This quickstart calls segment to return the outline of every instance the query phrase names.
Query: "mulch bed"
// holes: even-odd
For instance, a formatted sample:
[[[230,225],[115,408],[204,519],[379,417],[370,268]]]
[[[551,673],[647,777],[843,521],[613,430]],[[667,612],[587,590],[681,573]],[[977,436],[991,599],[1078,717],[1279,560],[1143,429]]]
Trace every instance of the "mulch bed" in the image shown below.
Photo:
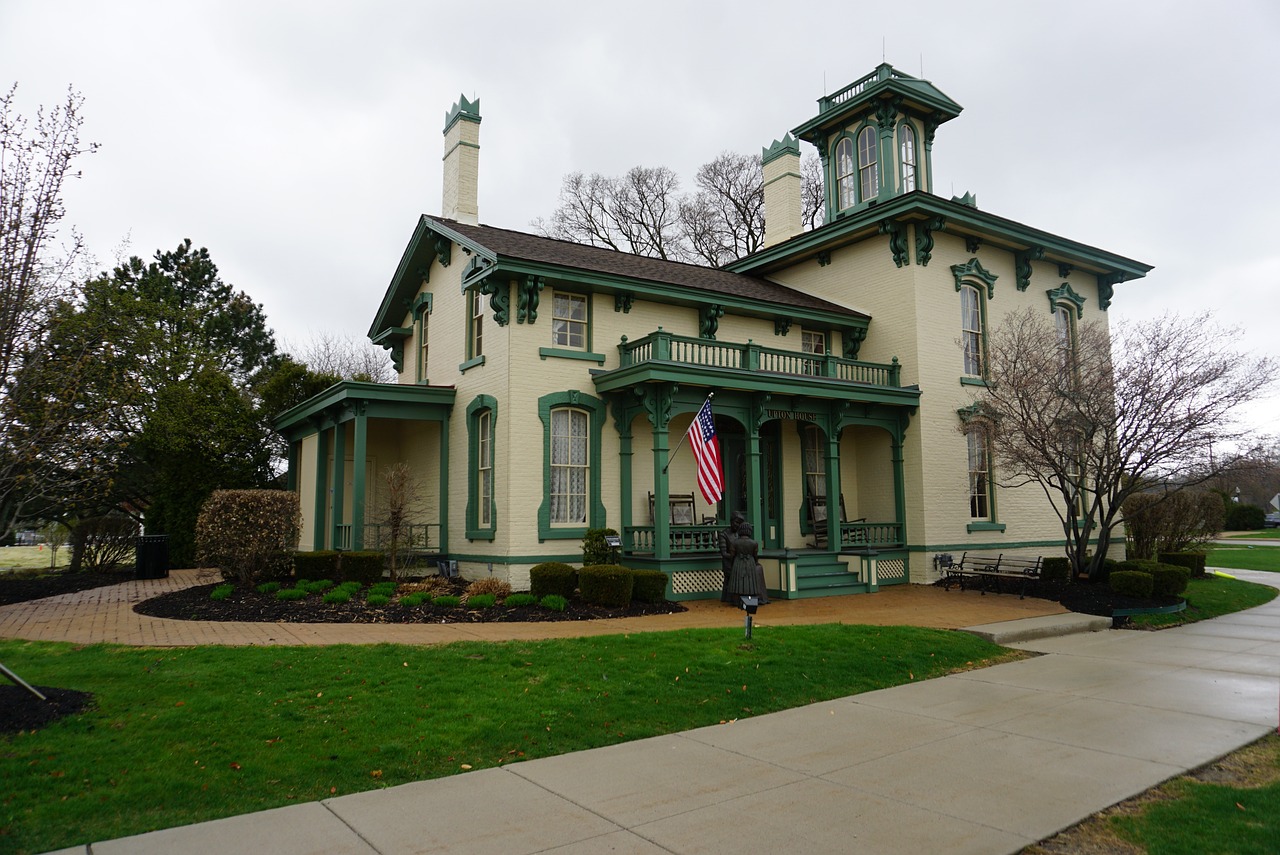
[[[1056,582],[1033,580],[1026,583],[1026,596],[1057,602],[1072,612],[1110,617],[1118,610],[1161,608],[1176,605],[1183,600],[1179,597],[1147,598],[1134,598],[1116,594],[1103,584]],[[1004,591],[1000,596],[1017,596],[1020,590],[1006,581]],[[945,587],[945,580],[934,583],[935,587]]]
[[[203,585],[158,596],[138,604],[133,611],[148,616],[181,620],[307,623],[429,624],[458,623],[580,621],[679,613],[687,609],[676,602],[644,603],[634,601],[626,609],[611,609],[571,600],[565,612],[558,612],[535,605],[515,607],[495,606],[489,608],[443,607],[425,603],[415,607],[400,606],[395,600],[383,606],[370,606],[365,601],[366,591],[357,592],[348,603],[324,603],[321,594],[313,594],[301,600],[285,601],[238,586],[229,598],[213,601],[209,596],[215,585]],[[448,594],[461,595],[466,591],[466,582],[455,582]]]
[[[8,574],[0,575],[0,606],[117,584],[135,579],[135,572],[131,567],[128,571],[110,572],[90,572],[70,573],[63,571],[31,577]]]
[[[53,687],[35,686],[48,700],[42,701],[20,686],[6,682],[6,678],[0,676],[0,735],[36,730],[62,717],[80,712],[90,706],[93,700],[91,693]]]

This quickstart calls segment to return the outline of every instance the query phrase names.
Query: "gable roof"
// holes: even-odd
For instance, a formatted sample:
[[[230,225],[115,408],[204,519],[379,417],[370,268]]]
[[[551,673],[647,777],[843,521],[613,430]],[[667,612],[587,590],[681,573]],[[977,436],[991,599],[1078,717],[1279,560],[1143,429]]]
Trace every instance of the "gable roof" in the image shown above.
[[[514,277],[525,273],[553,280],[585,283],[603,292],[633,291],[678,304],[720,304],[737,312],[767,315],[789,315],[795,318],[866,326],[869,315],[763,278],[699,265],[663,260],[485,225],[472,225],[441,217],[422,215],[368,334],[373,338],[398,325],[422,282],[422,273],[441,252],[436,242],[441,238],[458,245],[472,258],[471,264],[489,273],[498,268]]]

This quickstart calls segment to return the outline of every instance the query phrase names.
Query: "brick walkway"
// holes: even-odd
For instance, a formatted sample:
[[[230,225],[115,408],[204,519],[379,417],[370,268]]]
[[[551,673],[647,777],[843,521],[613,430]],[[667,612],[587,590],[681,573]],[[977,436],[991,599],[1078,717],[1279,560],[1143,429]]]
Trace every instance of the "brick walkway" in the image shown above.
[[[364,644],[384,643],[431,644],[468,640],[487,641],[576,637],[701,627],[743,626],[743,613],[714,601],[688,602],[689,611],[680,614],[594,621],[467,624],[324,624],[187,621],[156,618],[134,613],[133,605],[160,594],[219,580],[213,571],[180,570],[163,579],[136,581],[0,607],[0,638],[87,643],[105,642],[141,646]],[[916,585],[885,587],[875,594],[796,600],[775,600],[757,614],[755,626],[827,623],[906,625],[950,629],[1064,612],[1062,606],[1047,601],[940,589]]]

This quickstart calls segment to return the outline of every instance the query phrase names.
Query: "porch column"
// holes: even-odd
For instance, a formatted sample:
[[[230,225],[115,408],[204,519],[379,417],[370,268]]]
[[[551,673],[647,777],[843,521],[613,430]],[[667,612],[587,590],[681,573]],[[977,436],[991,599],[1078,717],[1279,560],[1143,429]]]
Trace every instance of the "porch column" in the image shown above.
[[[299,457],[301,449],[301,440],[289,440],[287,448],[287,463],[286,488],[289,492],[298,490],[299,472]]]
[[[624,546],[628,551],[634,546],[627,531],[628,527],[635,525],[632,506],[633,461],[632,434],[629,423],[624,426],[621,421],[626,417],[625,411],[615,422],[619,435],[620,523]]]
[[[332,534],[331,543],[336,550],[342,542],[340,530],[343,521],[345,500],[344,492],[345,436],[345,425],[340,422],[334,425],[333,462],[331,476],[332,480],[331,493],[333,498],[332,527]]]
[[[365,519],[367,439],[367,417],[362,403],[355,418],[353,459],[352,536],[351,547],[353,551],[362,551],[364,547],[364,525]]]
[[[654,425],[653,436],[654,485],[653,519],[654,529],[654,555],[657,560],[667,560],[671,558],[670,541],[670,510],[668,476],[666,470],[669,453],[669,433],[665,423],[660,427]]]
[[[438,510],[439,520],[439,540],[438,549],[442,554],[447,555],[449,540],[448,536],[449,502],[449,418],[444,418],[439,421],[439,457],[440,461]]]
[[[748,521],[752,524],[758,543],[765,542],[768,533],[763,531],[763,492],[761,476],[761,452],[758,425],[750,425],[747,437],[747,458],[745,491],[748,514]]]
[[[827,425],[826,440],[827,511],[826,518],[828,548],[838,553],[842,547],[841,508],[840,449],[838,421],[834,418],[830,418]]]
[[[328,530],[327,511],[327,496],[328,492],[327,475],[327,460],[328,448],[327,433],[322,429],[317,429],[317,436],[315,464],[315,486],[313,500],[313,538],[312,549],[317,550],[324,550],[326,546],[326,534]]]
[[[903,548],[907,545],[905,486],[903,447],[901,431],[892,433],[891,445],[892,467],[894,484],[895,510],[896,519],[900,527]]]

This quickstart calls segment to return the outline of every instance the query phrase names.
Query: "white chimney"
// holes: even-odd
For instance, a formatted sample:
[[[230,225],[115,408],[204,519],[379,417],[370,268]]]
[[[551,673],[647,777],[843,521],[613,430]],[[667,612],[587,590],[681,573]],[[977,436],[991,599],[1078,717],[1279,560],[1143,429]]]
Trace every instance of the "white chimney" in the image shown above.
[[[803,232],[801,203],[802,183],[798,140],[793,136],[788,134],[762,150],[762,159],[764,190],[765,233],[763,246],[768,247],[785,241]]]
[[[446,115],[444,137],[442,216],[465,224],[478,225],[478,172],[480,108],[479,98],[469,102],[463,94]]]

